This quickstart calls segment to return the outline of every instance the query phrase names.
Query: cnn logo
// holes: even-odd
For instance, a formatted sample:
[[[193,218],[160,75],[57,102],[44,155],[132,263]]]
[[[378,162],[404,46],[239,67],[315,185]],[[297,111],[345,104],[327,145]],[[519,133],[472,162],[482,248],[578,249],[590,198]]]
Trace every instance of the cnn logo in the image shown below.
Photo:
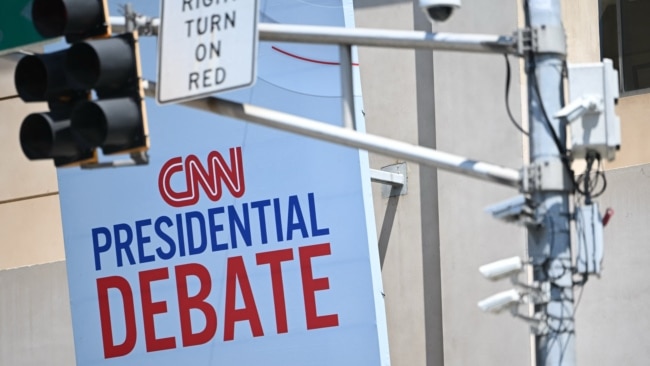
[[[245,192],[245,186],[242,153],[241,147],[229,148],[230,161],[229,165],[219,152],[215,151],[209,152],[205,166],[196,155],[190,155],[185,158],[175,157],[167,161],[160,170],[158,181],[159,191],[164,201],[174,207],[190,206],[198,203],[201,189],[211,201],[218,201],[224,192],[222,187],[226,187],[233,197],[240,198]],[[171,183],[173,178],[179,174],[184,175],[185,186],[183,190],[175,190]]]

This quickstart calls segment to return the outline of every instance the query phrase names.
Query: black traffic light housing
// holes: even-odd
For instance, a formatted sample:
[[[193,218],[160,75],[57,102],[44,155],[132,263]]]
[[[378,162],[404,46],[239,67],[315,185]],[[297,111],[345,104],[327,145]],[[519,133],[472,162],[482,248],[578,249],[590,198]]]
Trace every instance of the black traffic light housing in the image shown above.
[[[48,101],[49,112],[30,114],[23,122],[20,132],[22,150],[29,159],[53,159],[56,166],[97,164],[96,148],[101,147],[104,154],[142,153],[148,150],[149,144],[137,32],[132,32],[111,36],[106,0],[34,0],[32,8],[32,19],[35,27],[41,35],[49,37],[64,36],[72,46],[68,49],[52,53],[26,56],[19,61],[15,73],[15,85],[21,99],[26,102]]]
[[[76,135],[71,128],[71,114],[75,106],[82,101],[90,98],[90,91],[69,89],[66,80],[65,66],[66,50],[49,54],[35,55],[29,55],[22,58],[16,66],[15,75],[15,83],[18,94],[23,101],[32,102],[47,101],[50,112],[29,114],[24,120],[20,129],[20,140],[22,149],[26,157],[31,160],[40,159],[54,159],[55,166],[62,166],[74,163],[92,163],[97,161],[97,157],[94,147],[88,144]]]
[[[132,32],[119,35],[108,39],[94,40],[76,43],[69,49],[66,61],[66,67],[71,84],[83,89],[94,89],[98,100],[87,100],[79,103],[72,112],[71,120],[73,129],[86,141],[97,146],[101,146],[104,154],[129,153],[146,151],[149,147],[143,88],[141,81],[140,59],[137,32]]]
[[[106,0],[34,0],[32,7],[32,21],[38,33],[45,37],[54,37],[65,36],[68,43],[76,42],[87,38],[98,37],[109,37],[111,33],[109,18],[108,6]]]

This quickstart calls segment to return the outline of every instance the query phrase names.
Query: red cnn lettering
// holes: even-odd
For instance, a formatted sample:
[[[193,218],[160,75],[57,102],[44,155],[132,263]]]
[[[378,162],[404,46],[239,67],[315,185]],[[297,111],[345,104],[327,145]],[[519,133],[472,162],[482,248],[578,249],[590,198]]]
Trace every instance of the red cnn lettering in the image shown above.
[[[214,336],[217,328],[217,315],[213,307],[205,301],[209,295],[212,285],[210,274],[208,270],[203,266],[199,264],[188,264],[175,266],[176,282],[178,293],[178,300],[183,347],[199,345],[206,343]],[[204,329],[196,333],[192,333],[191,314],[191,309],[196,309],[203,313],[206,323]],[[199,281],[199,292],[193,296],[189,296],[187,281],[189,276],[195,276]]]
[[[228,258],[226,280],[225,310],[224,315],[224,341],[230,341],[234,339],[234,334],[235,322],[240,321],[248,321],[251,327],[252,335],[256,337],[264,335],[259,316],[246,270],[242,256]],[[236,291],[238,281],[244,304],[244,308],[236,309]]]
[[[293,260],[293,254],[292,249],[285,249],[281,250],[259,253],[256,255],[257,265],[269,264],[271,275],[272,287],[274,300],[277,334],[288,332],[285,298],[281,265],[283,261],[288,261]]]
[[[311,260],[313,257],[331,255],[330,244],[328,243],[315,245],[302,247],[298,248],[299,252],[301,270],[301,274],[303,285],[303,291],[305,306],[307,329],[313,329],[338,326],[338,314],[333,314],[318,316],[316,306],[315,292],[329,289],[329,281],[327,277],[313,278],[313,274]]]
[[[112,358],[126,355],[134,349],[136,342],[137,335],[136,331],[135,314],[133,296],[131,288],[127,280],[122,277],[115,276],[96,279],[97,288],[104,355],[105,358]],[[108,293],[109,289],[115,289],[119,291],[122,297],[123,306],[125,321],[125,328],[126,332],[124,341],[120,344],[114,344]]]
[[[165,301],[159,301],[155,302],[152,300],[151,287],[151,282],[168,279],[168,268],[160,268],[151,270],[143,271],[139,273],[139,280],[141,288],[141,293],[142,309],[146,346],[147,352],[151,352],[156,351],[175,348],[176,344],[174,337],[156,338],[155,329],[154,315],[167,312],[167,306]]]
[[[209,199],[216,202],[222,197],[222,185],[225,185],[233,197],[239,198],[245,193],[245,187],[241,147],[230,148],[230,167],[219,152],[213,151],[207,157],[207,169],[202,164],[198,157],[190,154],[184,161],[181,157],[172,158],[163,165],[159,174],[158,184],[160,193],[165,202],[174,207],[182,207],[196,204],[199,199],[199,186],[203,190]],[[175,191],[171,185],[172,176],[181,172],[185,173],[186,191]]]

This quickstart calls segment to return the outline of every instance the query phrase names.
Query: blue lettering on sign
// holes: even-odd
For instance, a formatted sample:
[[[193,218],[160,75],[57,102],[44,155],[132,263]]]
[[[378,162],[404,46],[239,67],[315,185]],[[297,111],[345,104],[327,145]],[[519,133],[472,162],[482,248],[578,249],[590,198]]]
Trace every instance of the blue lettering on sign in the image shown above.
[[[243,244],[247,247],[259,244],[269,244],[269,237],[275,237],[277,243],[294,240],[294,235],[305,238],[329,235],[330,231],[327,227],[320,227],[317,215],[316,199],[314,193],[307,193],[307,199],[294,194],[283,200],[277,198],[262,200],[223,207],[212,207],[204,211],[192,211],[177,213],[174,217],[162,216],[152,219],[137,220],[133,224],[119,223],[109,227],[98,227],[91,229],[92,244],[94,255],[95,270],[102,270],[102,264],[111,264],[118,267],[171,259],[176,256],[197,255],[202,253],[236,249]],[[258,230],[254,230],[250,220],[259,224]],[[113,263],[107,262],[115,258]]]
[[[131,246],[133,239],[133,232],[131,228],[128,224],[114,224],[114,228],[116,251],[116,258],[118,267],[123,267],[123,262],[122,253],[125,253],[128,261],[131,265],[136,263],[133,254],[131,250]]]
[[[261,244],[268,244],[267,231],[266,223],[265,208],[272,205],[270,200],[261,200],[263,201],[258,201],[250,203],[250,207],[258,210],[257,216],[258,214],[259,219],[261,238]]]
[[[307,229],[305,225],[304,219],[297,196],[289,196],[289,204],[287,230],[287,240],[293,240],[293,232],[296,230],[300,230],[303,238],[308,237]]]
[[[211,245],[212,251],[219,251],[228,249],[228,243],[219,243],[217,235],[218,232],[222,232],[224,228],[222,224],[216,224],[216,218],[215,218],[217,214],[223,214],[225,211],[223,207],[215,207],[217,208],[212,208],[208,210],[209,219],[210,225]]]
[[[207,247],[207,241],[205,231],[205,221],[203,215],[200,211],[192,211],[185,214],[186,222],[186,230],[187,230],[189,254],[190,255],[200,254],[204,252]],[[200,238],[200,242],[196,245],[195,238],[195,233],[198,231]]]
[[[164,260],[171,259],[175,255],[176,251],[176,244],[172,238],[162,229],[162,223],[168,228],[173,226],[173,222],[170,218],[165,216],[160,216],[155,222],[155,232],[157,236],[161,239],[169,246],[169,250],[165,252],[163,244],[156,249],[156,253],[158,257]]]

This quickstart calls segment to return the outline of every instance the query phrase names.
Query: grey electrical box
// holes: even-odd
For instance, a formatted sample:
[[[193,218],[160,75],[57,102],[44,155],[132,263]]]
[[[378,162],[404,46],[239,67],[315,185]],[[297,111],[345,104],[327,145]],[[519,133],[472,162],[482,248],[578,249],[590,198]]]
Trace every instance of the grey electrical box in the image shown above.
[[[570,103],[555,116],[568,118],[571,136],[571,149],[574,158],[585,158],[590,152],[597,153],[604,159],[614,160],[616,152],[620,147],[621,143],[620,132],[620,121],[615,112],[615,104],[619,96],[618,72],[613,68],[612,60],[604,59],[602,63],[591,63],[570,65],[568,74],[569,82]]]

